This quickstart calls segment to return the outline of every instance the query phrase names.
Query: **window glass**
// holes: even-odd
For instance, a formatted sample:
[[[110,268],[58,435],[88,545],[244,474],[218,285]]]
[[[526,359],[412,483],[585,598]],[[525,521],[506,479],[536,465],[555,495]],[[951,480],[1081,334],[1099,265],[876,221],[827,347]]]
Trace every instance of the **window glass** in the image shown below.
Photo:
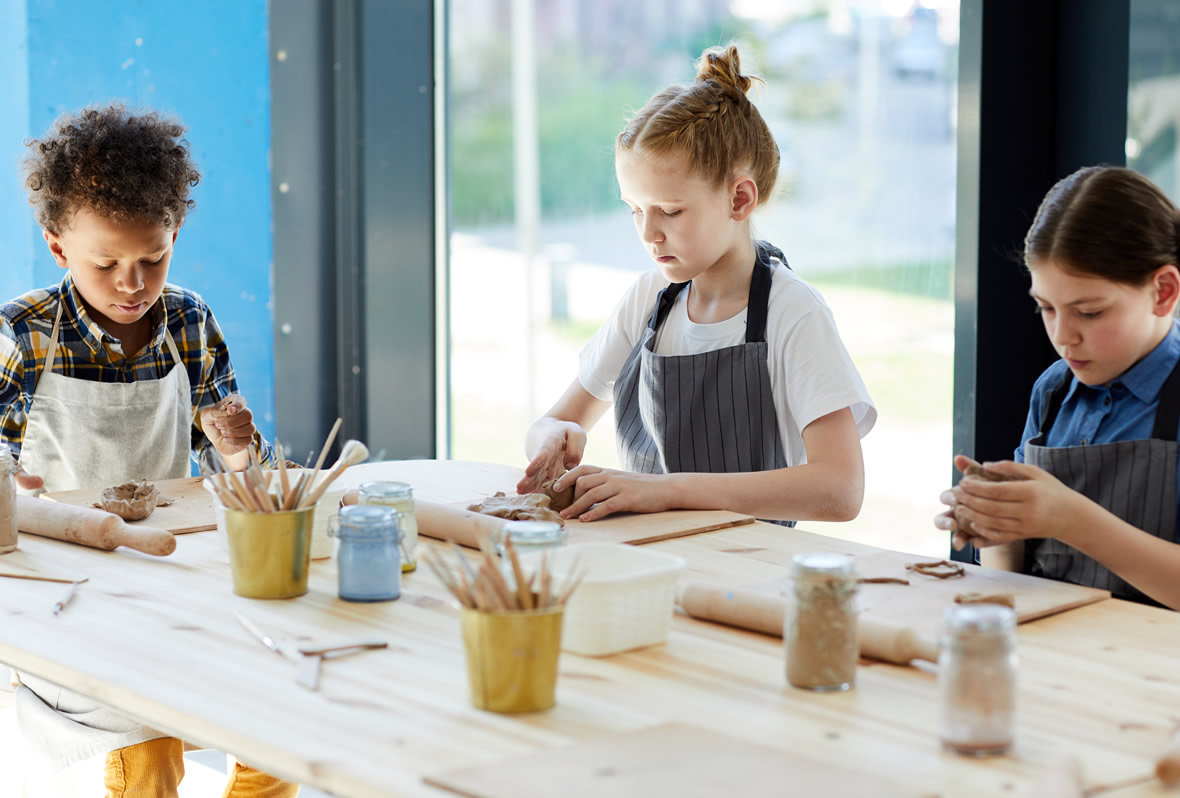
[[[1126,152],[1128,166],[1145,175],[1166,191],[1174,201],[1180,201],[1180,176],[1177,158],[1177,126],[1180,121],[1180,44],[1180,5],[1166,0],[1132,0],[1130,8],[1129,77]]]
[[[745,70],[767,80],[750,93],[776,136],[781,151],[780,194],[755,220],[756,234],[783,249],[792,267],[822,292],[879,409],[879,423],[863,442],[868,479],[861,517],[848,524],[805,523],[806,528],[918,553],[945,556],[947,535],[932,528],[951,453],[953,315],[951,282],[955,218],[955,116],[959,2],[808,0],[543,0],[449,0],[449,51],[451,395],[453,458],[524,464],[524,431],[576,378],[579,351],[638,275],[654,267],[637,238],[613,177],[613,143],[627,116],[668,84],[694,80],[693,61],[707,45],[737,41]],[[617,467],[610,412],[591,432],[585,462]]]

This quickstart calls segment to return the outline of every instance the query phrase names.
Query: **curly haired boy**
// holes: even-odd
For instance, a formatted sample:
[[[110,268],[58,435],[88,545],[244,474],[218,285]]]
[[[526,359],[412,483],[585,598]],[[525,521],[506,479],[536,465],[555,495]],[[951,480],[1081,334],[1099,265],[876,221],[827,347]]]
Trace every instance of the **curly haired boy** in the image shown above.
[[[112,104],[61,116],[43,139],[29,141],[26,184],[49,251],[66,274],[60,285],[34,290],[0,306],[0,434],[26,473],[17,478],[22,490],[66,490],[107,486],[138,478],[163,479],[188,476],[193,453],[205,467],[216,452],[231,468],[244,469],[252,450],[266,464],[273,458],[238,390],[226,342],[210,309],[198,294],[166,282],[181,225],[194,204],[189,192],[199,179],[179,122],[152,112],[136,112]],[[15,698],[18,720],[30,742],[60,768],[105,751],[108,795],[174,796],[183,772],[183,744],[104,706],[23,672]],[[239,764],[226,795],[295,795],[299,788]]]

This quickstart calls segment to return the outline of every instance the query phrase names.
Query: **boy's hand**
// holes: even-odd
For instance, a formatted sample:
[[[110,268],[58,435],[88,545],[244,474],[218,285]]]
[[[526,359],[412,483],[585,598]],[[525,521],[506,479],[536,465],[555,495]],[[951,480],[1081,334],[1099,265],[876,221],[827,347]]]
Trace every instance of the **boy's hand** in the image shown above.
[[[934,524],[939,529],[953,531],[952,546],[956,551],[961,551],[969,543],[975,542],[967,532],[959,527],[955,514],[958,504],[955,492],[951,489],[946,489],[940,496],[940,502],[951,508],[935,517]],[[972,459],[964,455],[956,455],[954,459],[954,464],[959,473],[965,473],[970,465],[979,465]]]
[[[953,489],[956,515],[961,522],[971,521],[977,531],[972,541],[978,546],[998,545],[1028,538],[1056,538],[1069,544],[1076,514],[1089,500],[1066,486],[1047,471],[1027,464],[1004,461],[989,464],[989,472],[1019,480],[1015,481],[995,482],[965,478]]]
[[[36,490],[44,487],[44,481],[42,477],[29,474],[25,472],[23,468],[18,465],[18,469],[15,474],[15,480],[17,485],[24,490]]]
[[[227,458],[245,451],[253,440],[256,430],[253,420],[252,412],[247,408],[244,397],[235,394],[226,397],[216,404],[201,409],[200,413],[202,430],[219,453]]]

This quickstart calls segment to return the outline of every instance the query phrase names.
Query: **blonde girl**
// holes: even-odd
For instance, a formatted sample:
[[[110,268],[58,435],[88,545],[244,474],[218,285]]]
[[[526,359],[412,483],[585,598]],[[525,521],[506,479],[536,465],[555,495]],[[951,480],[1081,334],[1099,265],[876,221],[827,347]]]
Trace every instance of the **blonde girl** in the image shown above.
[[[529,464],[517,490],[525,493],[556,477],[559,491],[574,483],[576,500],[562,515],[592,521],[619,511],[652,512],[676,508],[727,509],[790,523],[797,519],[848,520],[859,514],[864,480],[860,438],[872,428],[877,413],[820,295],[790,270],[781,251],[753,237],[750,218],[773,194],[779,162],[778,148],[762,116],[746,96],[753,78],[742,73],[736,46],[705,50],[694,85],[670,87],[654,96],[627,124],[616,140],[616,174],[623,202],[631,209],[639,239],[657,267],[639,278],[581,353],[579,375],[554,406],[530,427],[525,441]],[[613,402],[622,472],[581,463],[587,432]]]

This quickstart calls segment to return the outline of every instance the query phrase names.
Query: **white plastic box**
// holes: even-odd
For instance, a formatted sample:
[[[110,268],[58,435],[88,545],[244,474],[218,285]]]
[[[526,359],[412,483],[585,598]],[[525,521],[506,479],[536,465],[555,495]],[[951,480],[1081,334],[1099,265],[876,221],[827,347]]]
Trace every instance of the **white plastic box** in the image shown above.
[[[603,543],[584,543],[548,550],[549,566],[556,590],[561,588],[574,567],[586,571],[586,576],[569,601],[564,612],[562,650],[582,655],[601,656],[666,642],[674,607],[676,580],[686,564],[682,558],[661,552],[623,544]],[[521,559],[528,572],[539,568],[541,553],[531,553]]]

